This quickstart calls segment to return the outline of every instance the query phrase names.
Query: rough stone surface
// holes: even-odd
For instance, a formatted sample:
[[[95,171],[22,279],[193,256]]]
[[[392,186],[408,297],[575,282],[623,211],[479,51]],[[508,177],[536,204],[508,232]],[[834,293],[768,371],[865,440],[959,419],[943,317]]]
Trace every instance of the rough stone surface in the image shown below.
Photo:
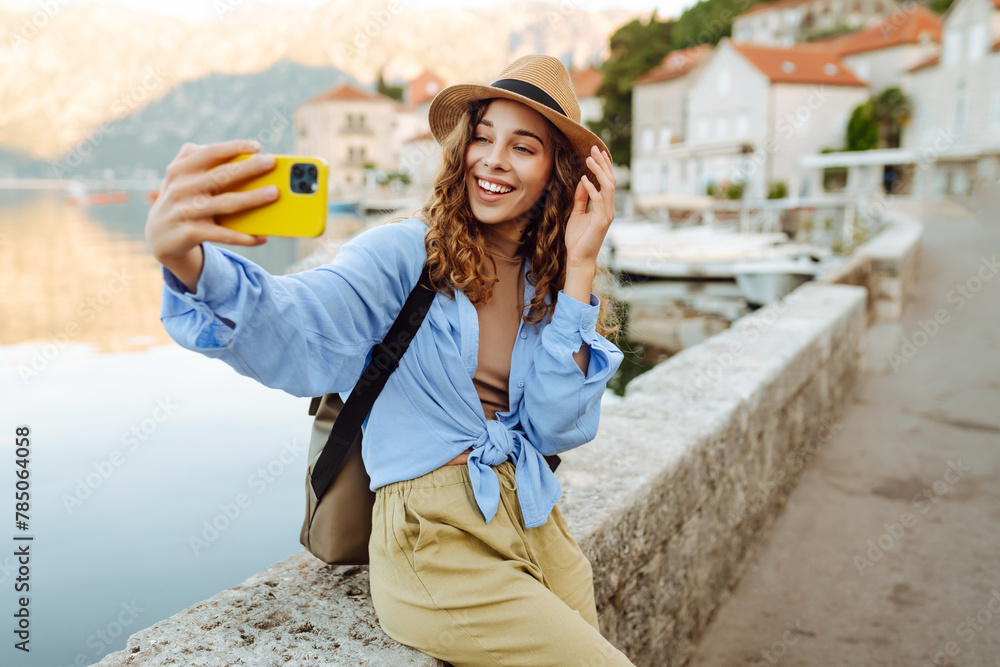
[[[106,656],[97,666],[194,667],[249,665],[256,667],[315,667],[359,665],[414,665],[422,667],[443,667],[444,663],[400,644],[385,635],[379,626],[370,600],[367,567],[329,567],[307,552],[303,551],[273,565],[243,582],[131,636],[124,650]]]
[[[751,548],[774,519],[803,466],[829,436],[830,427],[857,374],[865,314],[865,291],[855,287],[812,283],[802,287],[784,302],[741,319],[733,328],[675,356],[630,383],[625,400],[606,409],[597,442],[564,454],[562,509],[594,567],[597,601],[604,634],[638,665],[682,665],[711,614],[739,578]]]
[[[910,216],[901,212],[894,211],[886,213],[887,228],[859,248],[851,258],[822,276],[821,280],[825,282],[863,286],[868,290],[868,319],[870,323],[881,322],[898,322],[902,316],[904,302],[914,295],[919,275],[920,252],[923,229],[921,224]]]

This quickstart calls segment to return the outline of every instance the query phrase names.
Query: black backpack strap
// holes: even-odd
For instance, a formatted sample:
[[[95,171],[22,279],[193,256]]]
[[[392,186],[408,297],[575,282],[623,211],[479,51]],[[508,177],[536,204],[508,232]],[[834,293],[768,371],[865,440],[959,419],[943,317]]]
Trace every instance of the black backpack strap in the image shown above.
[[[429,279],[429,266],[425,264],[417,284],[409,294],[399,314],[383,340],[373,347],[371,359],[336,419],[326,444],[312,471],[311,482],[317,501],[321,499],[335,478],[352,444],[360,432],[364,421],[391,374],[396,368],[431,307],[435,294]]]

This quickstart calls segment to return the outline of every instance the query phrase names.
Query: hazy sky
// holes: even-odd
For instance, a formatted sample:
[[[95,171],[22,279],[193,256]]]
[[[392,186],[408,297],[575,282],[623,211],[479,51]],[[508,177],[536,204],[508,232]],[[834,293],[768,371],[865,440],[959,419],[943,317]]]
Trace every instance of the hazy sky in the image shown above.
[[[215,18],[215,3],[236,6],[254,0],[100,0],[105,3],[123,5],[128,7],[161,13],[184,18],[197,19]],[[665,18],[678,15],[686,7],[692,4],[697,0],[540,0],[552,4],[569,6],[587,10],[599,10],[609,8],[648,11],[657,9],[660,16]],[[436,8],[459,7],[470,8],[501,4],[512,0],[461,0],[400,0],[405,8]],[[16,10],[40,10],[39,0],[0,0],[0,6]],[[269,4],[293,6],[315,6],[323,4],[328,0],[255,0]],[[75,4],[94,0],[54,0],[62,5]]]

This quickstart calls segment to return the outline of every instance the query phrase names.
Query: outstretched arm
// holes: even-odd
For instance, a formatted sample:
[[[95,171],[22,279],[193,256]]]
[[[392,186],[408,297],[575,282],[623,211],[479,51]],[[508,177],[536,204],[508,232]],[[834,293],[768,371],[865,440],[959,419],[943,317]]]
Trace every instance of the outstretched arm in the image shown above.
[[[259,147],[238,141],[202,146],[186,143],[167,170],[168,176],[147,221],[146,236],[154,255],[165,266],[161,319],[170,336],[184,347],[221,360],[239,372],[264,384],[302,397],[350,389],[361,372],[369,349],[384,335],[418,276],[424,259],[423,242],[424,226],[413,221],[371,229],[344,245],[331,264],[306,272],[285,276],[273,276],[251,261],[208,241],[257,246],[265,240],[218,226],[213,216],[266,203],[266,189],[218,194],[224,184],[266,171],[274,166],[256,158],[231,164],[221,162]]]

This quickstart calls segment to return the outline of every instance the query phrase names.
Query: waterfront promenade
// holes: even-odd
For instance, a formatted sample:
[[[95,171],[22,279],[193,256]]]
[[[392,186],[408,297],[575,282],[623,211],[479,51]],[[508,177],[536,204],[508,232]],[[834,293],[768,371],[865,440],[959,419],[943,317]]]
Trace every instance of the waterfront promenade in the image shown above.
[[[1000,667],[1000,265],[1000,225],[985,226],[947,206],[927,211],[918,286],[899,323],[869,329],[865,367],[837,421],[837,434],[812,458],[768,535],[760,542],[732,596],[718,608],[688,664],[692,667],[745,665],[820,666],[839,665]]]

